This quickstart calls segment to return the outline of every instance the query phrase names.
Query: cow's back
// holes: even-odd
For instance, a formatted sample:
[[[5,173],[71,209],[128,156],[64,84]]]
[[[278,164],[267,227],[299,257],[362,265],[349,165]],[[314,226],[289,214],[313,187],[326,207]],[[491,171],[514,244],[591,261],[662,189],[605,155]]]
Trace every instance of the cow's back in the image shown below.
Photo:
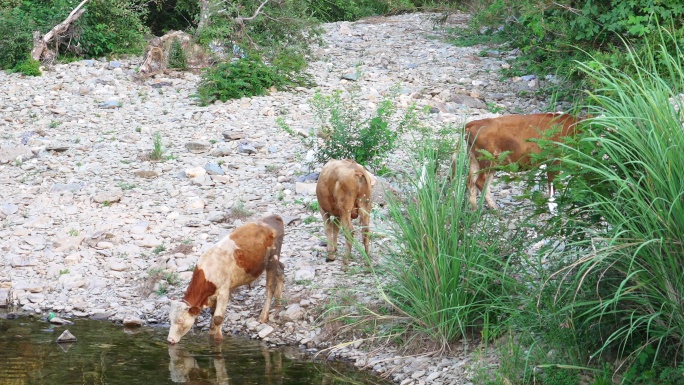
[[[365,195],[370,198],[370,186],[371,182],[364,168],[355,162],[350,160],[331,160],[323,168],[320,174],[316,189],[318,203],[321,209],[335,216],[341,216],[341,210],[345,209],[339,206],[337,202],[344,198],[344,200],[356,201],[357,197]]]
[[[510,162],[521,162],[525,163],[530,153],[540,153],[540,147],[529,139],[538,139],[542,137],[542,132],[560,126],[560,130],[549,138],[557,142],[559,138],[573,134],[578,121],[574,116],[566,114],[559,114],[547,113],[545,114],[517,115],[510,115],[494,118],[490,118],[472,121],[466,124],[466,129],[468,144],[472,151],[477,153],[481,150],[486,150],[496,156],[506,151],[511,152],[507,159]]]

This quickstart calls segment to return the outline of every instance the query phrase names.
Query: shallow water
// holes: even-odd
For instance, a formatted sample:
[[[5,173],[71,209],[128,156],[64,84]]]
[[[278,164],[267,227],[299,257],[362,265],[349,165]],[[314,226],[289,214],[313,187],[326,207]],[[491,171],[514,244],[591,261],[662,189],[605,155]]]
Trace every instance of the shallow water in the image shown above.
[[[23,317],[9,321],[0,317],[0,385],[36,384],[57,385],[71,384],[144,385],[171,384],[236,384],[240,385],[261,384],[297,385],[316,384],[388,384],[390,383],[341,363],[313,361],[296,348],[271,349],[260,342],[241,337],[227,335],[222,343],[212,343],[205,333],[187,334],[179,344],[171,346],[166,343],[167,327],[146,327],[127,329],[105,321],[74,320],[74,325],[54,326],[38,319]],[[75,343],[58,345],[55,341],[66,328],[78,339]]]

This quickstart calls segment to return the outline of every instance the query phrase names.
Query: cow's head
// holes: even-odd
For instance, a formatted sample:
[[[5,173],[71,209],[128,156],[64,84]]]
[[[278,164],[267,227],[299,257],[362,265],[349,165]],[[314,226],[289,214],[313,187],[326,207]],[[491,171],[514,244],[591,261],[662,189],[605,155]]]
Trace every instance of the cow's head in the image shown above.
[[[198,312],[193,312],[194,308],[191,308],[185,301],[171,301],[171,305],[169,314],[170,320],[170,328],[167,341],[172,344],[178,343],[183,336],[191,329],[195,322]]]

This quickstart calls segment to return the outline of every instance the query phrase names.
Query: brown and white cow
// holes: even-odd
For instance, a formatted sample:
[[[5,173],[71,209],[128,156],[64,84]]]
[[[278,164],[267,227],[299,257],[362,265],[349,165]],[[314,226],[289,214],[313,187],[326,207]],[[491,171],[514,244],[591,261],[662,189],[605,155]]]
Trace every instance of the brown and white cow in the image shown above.
[[[282,296],[284,277],[284,265],[279,261],[284,233],[283,219],[277,215],[270,215],[256,222],[251,222],[237,228],[207,251],[200,257],[182,301],[172,301],[170,312],[170,328],[167,340],[172,344],[179,342],[195,323],[196,318],[202,309],[211,307],[212,316],[209,333],[217,339],[222,339],[222,325],[231,290],[237,287],[251,283],[266,270],[266,300],[259,318],[260,323],[267,322],[272,298],[279,300]]]
[[[479,151],[486,150],[496,158],[507,150],[511,153],[505,158],[504,165],[516,162],[524,166],[529,166],[531,153],[541,153],[538,144],[529,140],[542,138],[542,132],[555,128],[559,129],[549,139],[557,142],[563,137],[574,135],[577,129],[577,125],[580,119],[567,114],[541,113],[526,115],[512,115],[476,120],[467,123],[465,128],[469,150],[470,162],[469,176],[467,182],[470,203],[473,207],[477,207],[477,189],[483,192],[487,205],[491,208],[496,209],[497,205],[490,191],[490,185],[494,174],[491,161],[478,159],[483,155]],[[548,172],[548,191],[549,197],[553,196],[553,181],[556,173]]]
[[[341,226],[345,230],[347,251],[343,259],[343,266],[347,265],[347,259],[351,252],[353,235],[352,219],[360,218],[363,242],[366,254],[370,253],[370,213],[372,205],[372,190],[375,184],[375,178],[362,166],[352,160],[331,160],[323,166],[316,187],[316,193],[326,235],[328,252],[327,261],[334,261],[337,248],[337,237]]]

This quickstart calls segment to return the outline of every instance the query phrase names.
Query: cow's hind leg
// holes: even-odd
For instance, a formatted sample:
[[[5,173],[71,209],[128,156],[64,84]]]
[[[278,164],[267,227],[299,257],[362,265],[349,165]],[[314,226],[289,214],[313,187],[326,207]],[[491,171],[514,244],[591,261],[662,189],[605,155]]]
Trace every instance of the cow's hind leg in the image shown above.
[[[271,304],[272,300],[275,294],[276,301],[280,301],[282,294],[282,287],[284,279],[284,266],[276,257],[271,257],[268,264],[266,274],[266,297],[263,309],[259,317],[259,322],[264,323],[268,321]],[[277,303],[275,307],[279,307],[279,303]]]
[[[366,208],[361,208],[360,216],[360,221],[362,237],[365,252],[367,258],[370,258],[370,211],[369,213],[370,207]]]
[[[343,270],[347,270],[346,269],[351,253],[352,245],[354,237],[353,228],[351,220],[351,212],[345,212],[340,218],[340,227],[343,229],[346,242],[346,250],[343,259]]]

